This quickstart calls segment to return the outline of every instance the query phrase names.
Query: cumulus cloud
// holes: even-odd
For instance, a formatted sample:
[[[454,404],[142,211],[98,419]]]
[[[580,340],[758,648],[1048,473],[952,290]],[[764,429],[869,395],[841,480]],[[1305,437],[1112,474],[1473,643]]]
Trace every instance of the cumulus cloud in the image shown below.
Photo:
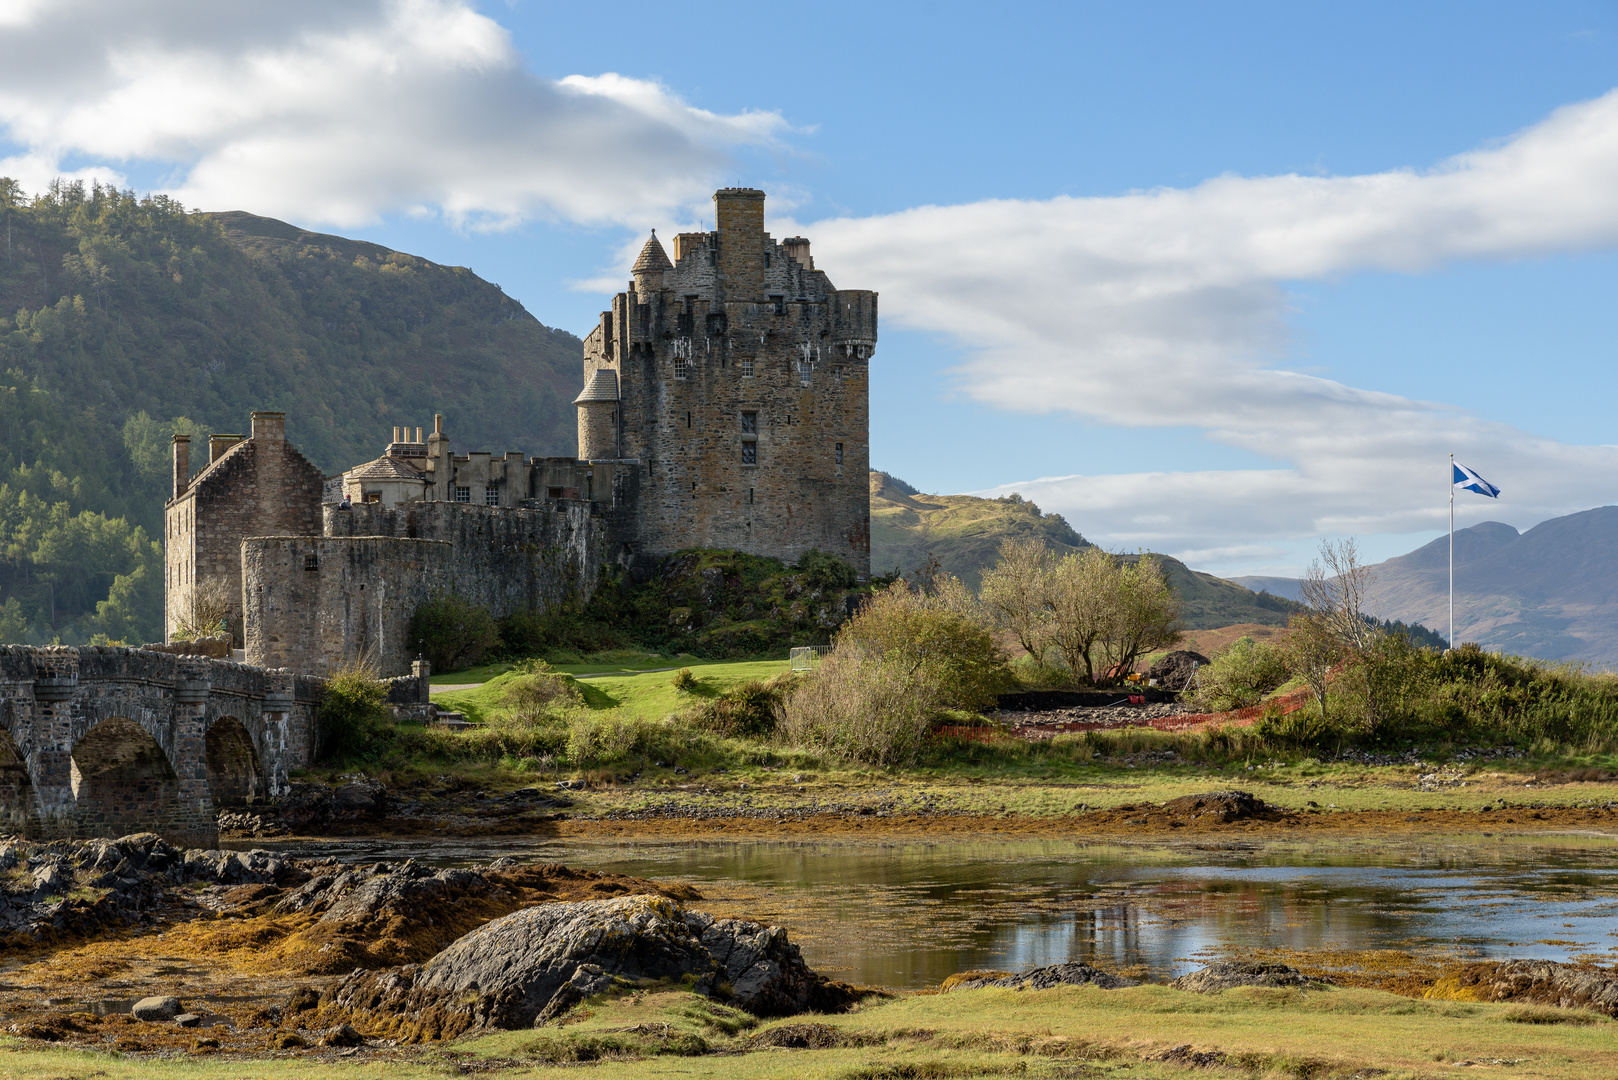
[[[0,127],[27,151],[5,163],[25,179],[63,173],[62,162],[92,158],[109,178],[114,164],[150,163],[172,171],[171,192],[187,204],[212,209],[241,208],[340,226],[367,223],[391,212],[436,213],[479,227],[497,227],[537,216],[593,223],[639,222],[653,216],[683,213],[710,193],[736,147],[771,143],[786,126],[777,113],[751,112],[728,116],[692,107],[660,84],[611,74],[550,80],[529,73],[503,27],[456,0],[289,0],[261,5],[171,0],[115,5],[69,0],[0,3]]]
[[[1450,407],[1357,388],[1285,367],[1287,282],[1326,279],[1358,271],[1422,272],[1456,262],[1608,248],[1618,244],[1618,96],[1569,106],[1499,145],[1463,154],[1432,169],[1343,177],[1219,177],[1189,189],[1162,189],[1114,197],[982,202],[814,224],[817,263],[836,268],[837,279],[881,290],[885,321],[952,334],[971,354],[955,373],[966,393],[999,409],[1067,413],[1109,425],[1187,427],[1275,461],[1274,468],[1123,475],[1016,477],[995,492],[1016,490],[1072,517],[1082,530],[1110,544],[1242,559],[1274,540],[1343,533],[1412,532],[1443,525],[1446,457],[1452,450],[1506,489],[1512,519],[1526,522],[1618,497],[1618,448],[1568,446]],[[1150,408],[1139,407],[1141,388],[1149,388]]]

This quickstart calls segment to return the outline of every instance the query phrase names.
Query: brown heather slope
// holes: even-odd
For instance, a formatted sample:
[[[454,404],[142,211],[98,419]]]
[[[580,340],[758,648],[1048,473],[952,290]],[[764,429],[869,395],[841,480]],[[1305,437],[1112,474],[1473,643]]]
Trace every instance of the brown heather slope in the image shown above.
[[[967,495],[928,495],[883,472],[871,472],[872,572],[883,573],[896,569],[907,573],[924,564],[929,554],[937,558],[944,569],[976,587],[983,572],[995,564],[1001,542],[1008,538],[1041,537],[1058,556],[1092,546],[1058,514],[1044,514],[1037,505],[1015,494],[993,499]],[[1274,597],[1262,597],[1239,584],[1188,568],[1176,559],[1158,555],[1165,573],[1182,600],[1184,624],[1190,629],[1210,629],[1240,623],[1285,625],[1293,604]]]

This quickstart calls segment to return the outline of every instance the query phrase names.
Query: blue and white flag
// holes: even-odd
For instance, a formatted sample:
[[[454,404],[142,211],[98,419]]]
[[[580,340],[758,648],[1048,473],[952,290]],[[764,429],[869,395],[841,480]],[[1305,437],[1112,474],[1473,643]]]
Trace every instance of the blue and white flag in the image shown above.
[[[1472,492],[1492,498],[1498,498],[1501,490],[1487,481],[1473,471],[1460,463],[1452,461],[1454,488]]]

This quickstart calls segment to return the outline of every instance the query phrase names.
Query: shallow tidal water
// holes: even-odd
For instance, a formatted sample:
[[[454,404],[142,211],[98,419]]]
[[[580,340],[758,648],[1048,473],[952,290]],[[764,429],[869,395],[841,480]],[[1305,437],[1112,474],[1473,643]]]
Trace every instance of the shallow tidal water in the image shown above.
[[[368,862],[410,858],[456,866],[508,855],[694,884],[708,899],[696,905],[717,915],[750,917],[787,927],[813,967],[846,982],[902,988],[930,987],[959,970],[1024,968],[1075,959],[1159,979],[1173,978],[1229,951],[1253,949],[1437,951],[1451,956],[1618,960],[1618,838],[1589,835],[1488,837],[1476,835],[1305,845],[1285,841],[1188,844],[1135,844],[1048,840],[968,843],[807,841],[558,843],[511,840],[347,840],[273,845],[299,854]]]

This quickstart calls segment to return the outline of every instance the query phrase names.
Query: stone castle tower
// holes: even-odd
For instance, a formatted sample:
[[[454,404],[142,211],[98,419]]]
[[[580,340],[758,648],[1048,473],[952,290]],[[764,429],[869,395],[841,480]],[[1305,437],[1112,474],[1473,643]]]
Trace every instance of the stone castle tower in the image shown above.
[[[697,547],[737,549],[793,562],[812,548],[838,555],[869,576],[869,363],[877,338],[877,294],[867,290],[838,290],[814,265],[807,239],[773,240],[764,229],[764,192],[730,187],[715,193],[716,231],[676,235],[672,262],[654,232],[633,268],[634,279],[584,341],[584,389],[577,399],[580,460],[624,467],[638,461],[638,495],[628,507],[635,551],[656,554]]]

